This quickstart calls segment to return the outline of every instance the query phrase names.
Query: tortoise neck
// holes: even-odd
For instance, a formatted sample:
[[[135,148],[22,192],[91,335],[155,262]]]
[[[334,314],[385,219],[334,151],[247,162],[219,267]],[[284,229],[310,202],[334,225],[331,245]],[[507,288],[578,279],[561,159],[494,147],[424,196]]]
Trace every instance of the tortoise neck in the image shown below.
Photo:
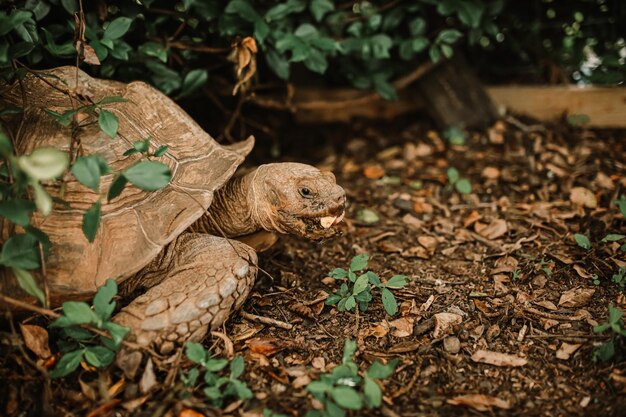
[[[247,235],[263,229],[258,210],[260,204],[254,188],[254,182],[257,170],[243,176],[231,179],[225,186],[215,192],[213,201],[207,212],[191,227],[191,231],[207,233],[222,237],[232,238]]]

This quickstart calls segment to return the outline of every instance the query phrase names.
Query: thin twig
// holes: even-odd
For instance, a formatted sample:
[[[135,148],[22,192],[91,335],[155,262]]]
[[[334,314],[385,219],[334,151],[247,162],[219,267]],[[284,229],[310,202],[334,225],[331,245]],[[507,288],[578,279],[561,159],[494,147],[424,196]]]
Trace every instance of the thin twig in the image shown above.
[[[289,323],[266,317],[260,316],[243,311],[240,312],[240,316],[248,320],[264,324],[272,325],[278,327],[288,330],[293,329],[293,325]]]

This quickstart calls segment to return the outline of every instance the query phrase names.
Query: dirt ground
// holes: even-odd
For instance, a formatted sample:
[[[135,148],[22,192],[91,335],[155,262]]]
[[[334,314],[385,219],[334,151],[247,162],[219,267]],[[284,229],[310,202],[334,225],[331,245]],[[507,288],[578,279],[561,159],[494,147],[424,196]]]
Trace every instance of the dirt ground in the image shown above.
[[[339,183],[347,190],[349,204],[342,237],[320,244],[285,238],[261,257],[262,273],[243,311],[293,325],[292,330],[256,323],[235,314],[223,331],[246,361],[245,379],[256,398],[225,407],[228,415],[257,416],[265,408],[292,416],[302,415],[314,405],[303,386],[340,362],[345,339],[358,341],[357,364],[400,359],[397,371],[383,383],[384,405],[380,410],[359,412],[352,415],[415,416],[447,416],[484,414],[522,416],[618,416],[626,405],[626,361],[600,362],[593,359],[594,349],[609,338],[592,332],[595,325],[606,321],[609,304],[626,309],[625,293],[610,277],[626,264],[620,243],[600,242],[608,234],[626,234],[626,220],[613,202],[626,192],[626,132],[591,131],[562,124],[547,127],[511,117],[483,131],[471,132],[464,146],[451,146],[424,122],[407,120],[388,126],[376,124],[301,129],[284,144],[281,159],[307,161],[335,171]],[[85,369],[80,372],[81,386],[73,376],[47,390],[39,375],[15,351],[4,348],[0,362],[3,391],[1,415],[36,415],[49,406],[58,415],[191,416],[191,409],[206,415],[216,415],[198,395],[179,400],[173,370],[190,365],[180,358],[173,364],[156,363],[159,383],[149,395],[139,396],[136,380],[122,380],[121,372],[114,369],[99,376]],[[401,273],[409,277],[409,286],[395,291],[401,311],[392,318],[386,314],[378,296],[367,311],[355,314],[324,305],[324,298],[339,287],[327,274],[336,267],[347,267],[353,255],[369,253],[370,269],[386,279]],[[464,197],[448,184],[447,170],[451,166],[471,182],[472,193]],[[101,401],[97,387],[120,385],[108,401]],[[592,249],[581,248],[573,238],[577,232],[589,237]],[[204,343],[222,353],[229,350],[219,337]],[[458,405],[474,394],[482,394],[471,407]],[[507,354],[504,364],[493,365],[494,352]],[[448,328],[441,323],[448,316],[460,321]]]

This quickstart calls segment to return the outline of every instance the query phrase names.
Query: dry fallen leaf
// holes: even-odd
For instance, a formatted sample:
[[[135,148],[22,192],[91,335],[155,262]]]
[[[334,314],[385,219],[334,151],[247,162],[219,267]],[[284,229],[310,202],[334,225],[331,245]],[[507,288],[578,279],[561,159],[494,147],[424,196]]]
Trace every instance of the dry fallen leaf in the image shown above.
[[[518,269],[518,260],[511,256],[506,256],[496,259],[494,267],[491,271],[491,274],[509,273],[513,272]]]
[[[597,208],[597,201],[596,197],[593,192],[586,188],[582,187],[575,187],[571,189],[570,196],[570,200],[573,204],[589,208]]]
[[[523,366],[527,364],[527,360],[514,355],[507,354],[499,352],[483,350],[477,350],[471,357],[472,361],[477,362],[484,363],[496,366],[511,367],[518,367]]]
[[[382,322],[375,326],[370,327],[363,332],[363,337],[374,336],[372,337],[381,338],[385,336],[386,336],[389,330],[389,326],[387,322],[385,321]]]
[[[595,292],[595,288],[574,288],[562,294],[557,305],[568,308],[584,306],[590,301]]]
[[[205,415],[199,412],[192,409],[186,408],[184,409],[182,409],[179,414],[178,417],[205,417]]]
[[[363,173],[367,178],[372,179],[378,179],[382,178],[385,174],[385,170],[379,165],[369,165],[364,168]]]
[[[462,316],[458,314],[452,313],[438,313],[434,315],[434,323],[435,327],[433,333],[433,337],[437,339],[447,334],[452,332],[452,328],[453,326],[462,322]]]
[[[45,359],[51,356],[51,354],[48,343],[48,332],[41,326],[20,324],[20,329],[26,346],[41,359]]]
[[[470,407],[478,411],[487,411],[494,407],[508,410],[512,407],[509,402],[495,397],[479,394],[470,394],[447,400],[447,403],[454,405],[460,405]]]
[[[506,221],[502,219],[494,219],[490,224],[485,227],[480,229],[476,228],[476,232],[487,239],[494,240],[499,238],[506,234],[508,230],[508,226]]]
[[[431,236],[423,235],[422,235],[418,237],[418,243],[431,252],[434,252],[438,244],[438,242],[436,238]]]
[[[497,168],[488,166],[483,169],[481,174],[483,178],[495,180],[499,178],[500,176],[500,170]]]
[[[412,317],[403,317],[389,322],[389,325],[393,328],[392,335],[399,338],[411,336],[413,332],[413,328],[415,319]]]
[[[575,344],[563,343],[556,353],[556,357],[559,359],[564,360],[568,360],[572,354],[582,346],[582,344]]]
[[[467,228],[482,218],[482,216],[478,211],[474,210],[464,219],[464,227]]]
[[[157,383],[156,376],[154,372],[154,368],[153,363],[151,358],[149,358],[139,384],[140,392],[144,394],[148,393]]]
[[[279,340],[272,338],[262,338],[258,337],[256,338],[250,339],[245,342],[248,347],[252,352],[264,355],[265,356],[270,356],[283,349],[284,349],[284,346],[280,346]]]

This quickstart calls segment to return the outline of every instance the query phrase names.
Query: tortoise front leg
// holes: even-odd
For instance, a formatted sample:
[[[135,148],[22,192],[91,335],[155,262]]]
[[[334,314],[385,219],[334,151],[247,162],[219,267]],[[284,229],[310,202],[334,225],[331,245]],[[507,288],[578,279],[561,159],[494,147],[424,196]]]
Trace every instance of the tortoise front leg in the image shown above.
[[[178,237],[167,250],[172,256],[170,262],[156,262],[149,266],[147,276],[154,276],[155,272],[164,274],[162,282],[154,286],[123,309],[115,316],[114,321],[131,329],[132,338],[140,345],[152,346],[164,354],[172,352],[175,347],[183,345],[187,340],[200,341],[206,334],[209,329],[216,329],[225,321],[233,310],[241,307],[253,284],[257,273],[257,256],[253,249],[240,242],[203,234],[188,233]],[[159,271],[154,271],[154,265],[158,265]]]

